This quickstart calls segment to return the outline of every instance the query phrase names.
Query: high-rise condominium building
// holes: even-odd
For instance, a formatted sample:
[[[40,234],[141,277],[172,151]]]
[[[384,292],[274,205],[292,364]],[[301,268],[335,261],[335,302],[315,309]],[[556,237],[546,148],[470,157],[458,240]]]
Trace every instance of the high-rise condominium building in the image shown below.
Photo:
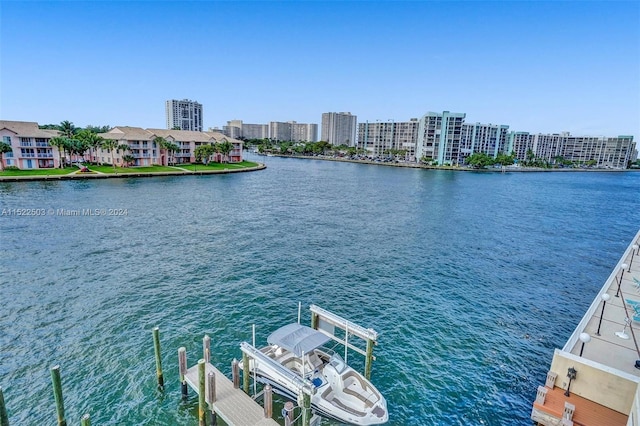
[[[509,140],[508,125],[501,125],[474,123],[464,123],[462,126],[462,133],[460,151],[462,159],[474,153],[484,153],[495,159],[499,153],[505,153]]]
[[[264,139],[268,138],[279,141],[289,141],[298,142],[302,141],[313,142],[317,141],[317,124],[296,123],[296,121],[284,122],[270,122],[270,124],[246,124],[239,120],[231,120],[227,122],[227,126],[223,126],[223,132],[227,135],[234,138],[241,137],[245,139]]]
[[[600,136],[572,136],[568,131],[557,134],[531,134],[527,132],[509,132],[508,137],[508,142],[505,152],[509,153],[514,152],[520,161],[529,161],[536,158],[552,163],[560,158],[580,164],[621,169],[627,168],[629,161],[634,161],[637,155],[636,144],[633,140],[633,136],[604,137]]]
[[[461,164],[463,157],[461,150],[462,128],[466,114],[462,113],[452,113],[447,110],[442,113],[429,112],[420,119],[416,149],[416,158],[419,160],[424,157],[435,161],[440,165],[447,164]]]
[[[196,101],[184,99],[185,100],[166,100],[166,117],[167,129],[172,129],[176,128],[180,130],[201,131],[203,130],[202,114],[202,105]]]
[[[331,112],[322,114],[321,135],[321,140],[326,141],[335,146],[341,145],[356,146],[357,116],[353,115],[349,112]]]
[[[396,122],[392,120],[385,122],[368,122],[358,124],[358,132],[357,147],[369,155],[382,156],[391,149],[404,152],[404,158],[410,161],[415,160],[415,151],[419,122],[417,118],[413,118],[406,122]]]
[[[310,142],[317,142],[317,135],[318,125],[314,123],[306,124],[308,123],[298,123],[292,120],[291,125],[291,140],[295,142],[299,142],[303,141]]]

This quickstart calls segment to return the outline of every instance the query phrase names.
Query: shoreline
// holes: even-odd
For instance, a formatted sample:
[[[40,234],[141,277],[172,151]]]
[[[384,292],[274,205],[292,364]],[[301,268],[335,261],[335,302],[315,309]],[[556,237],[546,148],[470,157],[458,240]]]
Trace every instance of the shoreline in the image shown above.
[[[258,163],[258,166],[239,169],[209,170],[197,171],[183,171],[177,170],[174,172],[143,172],[121,173],[73,173],[61,175],[41,175],[19,176],[0,176],[0,182],[33,181],[62,180],[100,179],[119,178],[171,176],[202,175],[238,173],[256,171],[266,169],[265,163]]]
[[[468,172],[508,173],[509,172],[617,172],[640,172],[640,169],[621,169],[583,168],[554,168],[516,167],[502,169],[500,168],[493,168],[477,169],[468,167],[452,166],[433,166],[415,163],[389,163],[364,160],[356,160],[341,158],[292,155],[274,154],[270,154],[276,157],[306,159],[329,161],[344,162],[373,165],[410,168],[416,168],[434,170],[442,170]],[[265,154],[256,154],[260,156]]]

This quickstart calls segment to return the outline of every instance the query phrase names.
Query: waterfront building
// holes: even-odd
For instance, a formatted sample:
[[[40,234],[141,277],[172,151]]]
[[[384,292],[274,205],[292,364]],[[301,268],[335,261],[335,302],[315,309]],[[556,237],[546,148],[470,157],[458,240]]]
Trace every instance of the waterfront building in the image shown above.
[[[626,426],[636,426],[640,420],[640,351],[638,347],[640,316],[640,298],[638,294],[640,271],[640,255],[638,247],[640,243],[640,232],[638,232],[562,349],[555,349],[544,386],[538,386],[535,400],[532,406],[531,419],[541,425]]]
[[[464,158],[461,150],[462,128],[466,114],[462,113],[452,113],[448,111],[441,113],[429,112],[422,117],[419,122],[418,135],[416,149],[416,157],[418,162],[423,158],[433,161],[437,161],[437,165],[458,165],[462,163]]]
[[[287,122],[270,122],[269,127],[269,137],[274,141],[291,141],[295,142],[306,141],[315,141],[317,133],[317,125],[313,124],[298,123],[295,121],[291,121]]]
[[[227,140],[233,144],[233,149],[229,155],[228,162],[242,162],[242,141],[230,138],[219,132],[201,132],[167,129],[145,129],[138,127],[118,126],[105,133],[99,134],[102,138],[116,140],[119,145],[128,145],[128,150],[117,150],[113,152],[114,161],[117,166],[126,166],[123,156],[128,155],[133,156],[132,166],[148,166],[156,164],[162,165],[190,163],[195,162],[195,149],[200,145],[219,143]],[[157,137],[162,137],[168,141],[176,144],[180,149],[174,153],[168,152],[157,145],[153,140]],[[111,151],[99,148],[96,152],[96,161],[102,163],[112,163]],[[222,161],[222,155],[217,153],[215,161]]]
[[[199,131],[203,131],[202,114],[202,105],[196,101],[192,101],[187,99],[181,100],[167,100],[165,105],[166,113],[166,125],[167,129],[179,128],[180,130]]]
[[[237,139],[243,137],[243,125],[242,120],[231,120],[227,121],[227,125],[223,126],[222,133],[232,138]]]
[[[59,167],[60,156],[57,148],[49,144],[51,138],[59,136],[59,132],[55,130],[40,129],[37,122],[33,122],[0,120],[0,139],[12,147],[12,151],[3,154],[3,167],[11,166],[23,169],[34,169]],[[66,162],[64,156],[61,161]]]
[[[322,114],[321,131],[321,140],[328,142],[332,145],[337,146],[339,145],[356,146],[357,116],[353,115],[349,112],[329,112]]]
[[[277,122],[273,121],[269,123],[269,138],[273,141],[292,141],[291,128],[291,123],[287,122]]]
[[[317,140],[318,128],[318,124],[308,123],[298,123],[292,120],[291,125],[291,141],[296,142],[316,142]]]
[[[384,122],[379,121],[358,123],[358,130],[357,147],[368,155],[380,156],[385,155],[388,151],[392,149],[400,151],[404,151],[404,159],[407,161],[415,161],[415,150],[417,139],[419,123],[418,118],[413,118],[405,122],[396,122],[392,120]]]
[[[507,153],[509,138],[508,125],[501,125],[474,123],[463,123],[461,131],[460,154],[463,159],[474,153],[484,153],[495,159],[499,153]]]
[[[601,168],[626,169],[630,161],[634,161],[637,157],[637,148],[632,136],[605,137],[601,136],[574,136],[567,132],[555,134],[531,134],[527,132],[509,132],[506,153],[514,152],[518,160],[528,162],[527,153],[550,163],[555,163],[559,158],[579,164],[587,164],[593,161],[594,167]]]
[[[269,125],[265,124],[247,124],[243,123],[241,128],[242,130],[241,136],[247,139],[265,139],[269,138]]]
[[[523,161],[527,160],[527,154],[530,152],[534,153],[534,135],[532,135],[527,132],[518,132],[512,131],[508,133],[508,138],[506,152],[509,154],[514,153],[516,158],[520,161]]]

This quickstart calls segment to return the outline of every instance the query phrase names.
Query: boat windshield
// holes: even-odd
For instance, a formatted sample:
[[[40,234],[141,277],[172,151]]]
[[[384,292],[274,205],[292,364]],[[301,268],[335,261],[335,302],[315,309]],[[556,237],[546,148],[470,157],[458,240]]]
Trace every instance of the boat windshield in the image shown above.
[[[343,359],[337,353],[333,353],[330,358],[329,363],[331,365],[335,368],[339,375],[343,372],[346,367],[346,365]]]

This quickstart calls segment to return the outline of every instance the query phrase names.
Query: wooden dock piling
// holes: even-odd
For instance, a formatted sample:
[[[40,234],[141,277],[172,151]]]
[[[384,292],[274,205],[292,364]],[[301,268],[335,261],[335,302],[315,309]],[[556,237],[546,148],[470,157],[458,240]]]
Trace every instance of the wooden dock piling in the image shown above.
[[[295,407],[292,401],[287,401],[284,405],[283,413],[282,413],[285,420],[285,426],[290,426],[293,424],[294,420],[294,409]]]
[[[3,394],[2,387],[0,387],[0,426],[9,426],[9,421]]]
[[[235,389],[239,389],[239,381],[240,383],[239,374],[239,364],[238,360],[234,358],[231,365],[232,369],[232,377],[233,385]]]
[[[250,380],[250,375],[249,358],[244,352],[243,354],[243,389],[246,394],[249,394]]]
[[[264,409],[265,417],[268,418],[272,418],[273,413],[272,408],[273,399],[272,392],[272,387],[269,383],[264,388],[264,399],[263,397]]]
[[[206,363],[210,362],[210,344],[211,340],[209,336],[205,335],[203,339],[203,357]]]
[[[182,399],[185,400],[188,398],[188,386],[185,378],[187,371],[187,365],[186,348],[181,346],[178,350],[179,366],[179,370],[181,385],[181,391]]]
[[[303,392],[303,396],[302,401],[303,399],[302,410],[302,425],[305,426],[310,426],[311,416],[312,416],[311,407],[311,399],[310,395],[305,392]]]
[[[365,362],[365,369],[364,373],[366,379],[369,380],[371,375],[373,356],[373,348],[375,343],[372,339],[367,339],[366,349]]]
[[[63,400],[62,391],[60,371],[60,367],[61,366],[57,365],[51,368],[51,375],[57,414],[57,420],[58,426],[65,426],[67,425],[65,417]]]
[[[205,367],[206,363],[204,359],[200,359],[198,362],[198,367],[199,389],[199,426],[206,426],[206,401],[205,384],[206,384]]]
[[[207,375],[207,394],[206,401],[209,407],[211,414],[211,425],[215,425],[217,422],[216,415],[214,407],[214,403],[216,402],[216,382],[215,373],[211,370]]]
[[[154,327],[153,330],[154,350],[155,354],[156,368],[158,387],[162,389],[164,388],[164,382],[162,368],[160,346],[159,331],[159,327]]]
[[[89,414],[85,414],[81,419],[81,426],[90,426],[91,422],[90,421],[90,416]]]

